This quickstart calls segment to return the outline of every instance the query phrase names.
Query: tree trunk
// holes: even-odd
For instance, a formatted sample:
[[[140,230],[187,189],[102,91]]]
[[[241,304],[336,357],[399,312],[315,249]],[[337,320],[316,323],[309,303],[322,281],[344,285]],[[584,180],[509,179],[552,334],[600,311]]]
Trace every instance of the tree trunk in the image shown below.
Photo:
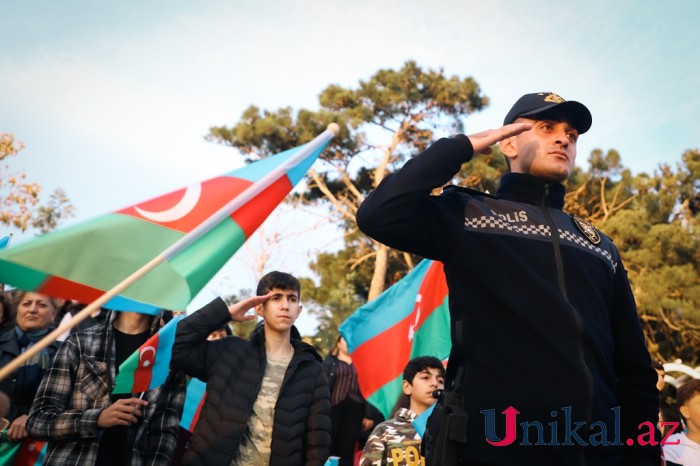
[[[381,243],[377,243],[377,248],[376,252],[375,265],[369,291],[368,296],[368,302],[379,296],[384,291],[384,287],[388,263],[388,255],[389,251],[388,247]]]

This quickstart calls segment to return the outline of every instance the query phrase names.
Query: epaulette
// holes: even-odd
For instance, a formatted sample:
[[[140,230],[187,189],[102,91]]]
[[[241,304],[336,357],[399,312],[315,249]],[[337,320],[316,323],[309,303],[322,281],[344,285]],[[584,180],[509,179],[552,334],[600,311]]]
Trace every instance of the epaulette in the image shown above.
[[[473,195],[488,197],[496,200],[496,197],[488,192],[484,192],[465,187],[456,185],[449,184],[443,187],[443,192],[451,191],[455,191],[466,194]]]

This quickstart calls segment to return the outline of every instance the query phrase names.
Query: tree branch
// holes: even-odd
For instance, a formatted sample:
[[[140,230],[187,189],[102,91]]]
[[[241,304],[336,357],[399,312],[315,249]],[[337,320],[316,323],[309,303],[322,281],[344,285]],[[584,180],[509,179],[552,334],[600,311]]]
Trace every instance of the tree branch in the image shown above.
[[[354,214],[346,210],[342,203],[330,190],[326,184],[315,169],[310,169],[309,173],[316,184],[317,188],[328,198],[339,213],[343,216],[348,219],[354,219]]]

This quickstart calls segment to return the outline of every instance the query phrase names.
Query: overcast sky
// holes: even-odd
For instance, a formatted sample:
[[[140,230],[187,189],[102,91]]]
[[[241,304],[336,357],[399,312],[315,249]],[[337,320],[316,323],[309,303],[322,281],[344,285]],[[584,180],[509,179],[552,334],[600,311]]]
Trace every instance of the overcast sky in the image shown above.
[[[491,100],[489,108],[466,119],[467,133],[498,126],[514,101],[525,92],[554,91],[566,99],[582,101],[593,113],[593,127],[579,142],[579,164],[584,166],[590,150],[615,148],[621,153],[623,163],[635,171],[653,171],[659,163],[677,163],[684,150],[700,147],[700,1],[600,0],[402,1],[191,1],[179,0],[102,2],[37,0],[23,2],[0,0],[3,22],[0,35],[0,132],[10,132],[27,146],[20,156],[10,161],[10,171],[21,170],[45,188],[45,195],[58,186],[66,190],[79,215],[72,222],[84,220],[231,170],[243,163],[235,151],[203,140],[210,126],[234,124],[251,103],[265,109],[317,107],[317,94],[331,82],[352,87],[381,68],[399,68],[407,60],[460,77],[472,76]],[[218,294],[255,286],[248,260],[238,253],[225,273],[215,278],[200,301]],[[303,269],[313,253],[296,248],[296,241],[275,252],[278,268]],[[324,239],[313,243],[325,247],[339,244],[332,230],[324,230]],[[293,224],[277,214],[277,225]]]

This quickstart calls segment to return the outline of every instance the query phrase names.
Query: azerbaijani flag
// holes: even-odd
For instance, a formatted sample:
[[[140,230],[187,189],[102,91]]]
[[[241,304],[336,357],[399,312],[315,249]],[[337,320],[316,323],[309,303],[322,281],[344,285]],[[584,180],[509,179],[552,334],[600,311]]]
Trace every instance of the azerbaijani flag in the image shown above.
[[[186,390],[185,402],[181,419],[180,426],[192,433],[199,419],[202,407],[203,407],[206,397],[206,383],[196,378],[189,378]]]
[[[38,466],[42,464],[47,451],[48,443],[47,441],[42,441],[36,440],[30,437],[27,437],[22,441],[21,446],[14,460],[14,466]]]
[[[0,438],[0,465],[5,466],[36,466],[41,465],[45,456],[47,450],[48,442],[36,440],[28,436],[20,442],[10,442],[7,438],[7,429],[2,431]]]
[[[115,380],[115,386],[112,393],[119,394],[144,392],[156,388],[167,380],[177,324],[184,316],[180,315],[173,318],[155,334],[151,337],[124,361],[119,367],[119,371]]]
[[[151,271],[103,305],[108,308],[154,314],[159,309],[182,310],[250,236],[302,178],[338,130],[337,125],[331,124],[328,129],[309,143],[277,154],[223,175],[64,229],[52,232],[14,247],[0,251],[0,282],[48,295],[90,303],[113,288],[146,264],[162,259]]]
[[[433,356],[443,360],[448,358],[451,347],[448,302],[448,291],[442,263],[428,260],[423,260],[401,280],[389,288],[377,298],[361,307],[340,325],[339,330],[345,339],[358,375],[358,380],[363,397],[377,407],[387,419],[401,391],[403,370],[410,359],[420,356]]]

